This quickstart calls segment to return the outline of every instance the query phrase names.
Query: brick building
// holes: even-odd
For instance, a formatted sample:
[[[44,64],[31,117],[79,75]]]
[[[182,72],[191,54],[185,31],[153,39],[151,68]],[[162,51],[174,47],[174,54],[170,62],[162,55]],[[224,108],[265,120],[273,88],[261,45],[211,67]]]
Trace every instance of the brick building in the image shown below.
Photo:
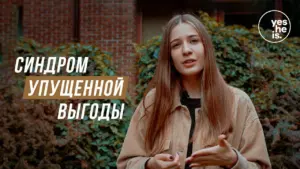
[[[188,11],[193,12],[201,9],[208,12],[221,21],[234,22],[240,20],[242,25],[243,19],[238,19],[239,16],[246,17],[250,24],[256,24],[256,20],[262,13],[267,8],[268,4],[264,3],[254,4],[252,0],[172,0],[161,1],[155,0],[0,0],[0,54],[4,63],[14,63],[13,50],[19,37],[23,36],[27,38],[31,38],[45,45],[58,45],[71,42],[79,42],[83,44],[90,44],[98,46],[99,48],[113,53],[114,63],[120,76],[130,76],[129,93],[134,96],[134,91],[137,80],[137,68],[134,66],[137,60],[132,43],[139,43],[161,33],[161,26],[175,13],[179,13]],[[279,10],[282,5],[280,0],[274,0],[275,4]],[[3,67],[9,64],[0,65]],[[273,4],[270,8],[274,9]]]

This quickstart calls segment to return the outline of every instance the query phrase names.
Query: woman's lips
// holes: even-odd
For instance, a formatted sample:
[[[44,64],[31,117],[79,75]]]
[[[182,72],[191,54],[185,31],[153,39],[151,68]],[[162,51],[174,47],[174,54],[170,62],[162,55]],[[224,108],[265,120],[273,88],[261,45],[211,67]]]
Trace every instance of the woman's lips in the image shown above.
[[[183,65],[186,67],[191,67],[195,65],[196,64],[196,60],[192,59],[189,59],[185,61],[184,60]]]

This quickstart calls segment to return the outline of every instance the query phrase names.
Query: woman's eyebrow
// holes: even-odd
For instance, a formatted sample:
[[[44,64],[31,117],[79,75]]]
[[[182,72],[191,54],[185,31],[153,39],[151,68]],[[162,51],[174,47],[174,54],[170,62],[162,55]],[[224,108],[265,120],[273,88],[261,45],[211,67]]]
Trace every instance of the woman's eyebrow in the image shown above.
[[[170,44],[171,43],[175,41],[180,40],[178,38],[171,40]]]
[[[198,37],[200,35],[192,34],[187,36],[189,38],[195,37]],[[170,43],[174,42],[175,41],[180,39],[178,38],[174,38],[176,39],[173,39]]]
[[[189,38],[194,37],[198,37],[200,35],[193,34],[188,36]]]

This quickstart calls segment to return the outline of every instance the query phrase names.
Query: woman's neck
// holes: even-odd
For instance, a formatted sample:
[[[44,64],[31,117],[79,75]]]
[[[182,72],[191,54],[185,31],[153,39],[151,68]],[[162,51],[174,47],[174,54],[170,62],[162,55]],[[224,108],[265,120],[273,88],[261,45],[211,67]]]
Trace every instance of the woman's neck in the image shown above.
[[[202,79],[198,76],[188,77],[183,77],[182,75],[182,83],[183,87],[188,93],[190,98],[200,98],[201,96],[201,88],[200,84],[201,86],[200,79]]]

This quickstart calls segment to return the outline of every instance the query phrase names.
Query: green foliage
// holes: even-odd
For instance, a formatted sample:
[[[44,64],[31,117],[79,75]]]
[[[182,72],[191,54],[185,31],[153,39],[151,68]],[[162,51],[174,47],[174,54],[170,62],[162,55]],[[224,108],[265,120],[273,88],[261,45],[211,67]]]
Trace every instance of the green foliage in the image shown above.
[[[0,168],[12,168],[16,167],[21,168],[51,168],[55,169],[64,168],[116,168],[116,160],[126,133],[131,115],[133,111],[131,101],[129,96],[124,100],[67,100],[63,101],[51,100],[25,100],[21,99],[24,85],[25,74],[13,74],[14,80],[8,85],[1,86],[0,91],[4,101],[0,103],[3,110],[0,122],[4,125],[1,129],[0,144],[1,142],[0,155]],[[32,40],[21,40],[16,49],[16,54],[23,57],[50,56],[73,56],[77,57],[82,56],[89,57],[88,70],[85,74],[73,74],[62,71],[56,75],[73,76],[115,76],[115,70],[111,63],[111,54],[103,51],[94,46],[89,46],[78,44],[67,44],[55,48],[47,47],[41,45]],[[71,103],[76,106],[80,103],[95,103],[99,104],[99,114],[101,111],[101,105],[104,103],[117,104],[117,109],[121,109],[121,104],[125,103],[123,120],[102,120],[98,121],[89,119],[89,110],[85,110],[85,116],[84,120],[57,120],[58,106],[60,102]],[[28,73],[25,75],[42,75]]]
[[[137,67],[139,68],[138,73],[139,71],[138,83],[136,87],[137,93],[138,93],[137,98],[138,102],[142,99],[144,91],[145,91],[148,85],[148,84],[154,75],[157,60],[159,53],[159,46],[161,41],[161,37],[157,36],[147,42],[146,44],[140,45],[135,44],[135,49],[137,53],[140,58],[138,62],[138,66]]]
[[[219,68],[223,76],[228,83],[243,90],[249,94],[255,105],[263,125],[269,152],[272,163],[274,169],[291,168],[300,168],[299,162],[300,158],[298,149],[300,139],[299,135],[300,105],[300,90],[299,86],[300,74],[300,38],[288,38],[281,43],[273,44],[264,41],[259,34],[256,25],[249,29],[239,25],[226,26],[222,23],[217,22],[206,13],[199,11],[199,18],[207,28],[211,36],[215,49],[215,54]],[[140,58],[138,62],[139,72],[139,80],[137,86],[138,95],[137,102],[141,100],[149,82],[152,78],[155,70],[161,37],[157,36],[143,44],[136,45],[136,50]],[[270,30],[261,30],[265,32]]]
[[[120,107],[121,103],[125,103],[125,112],[122,120],[98,121],[88,120],[88,109],[83,120],[57,120],[58,105],[60,101],[54,100],[22,100],[25,75],[10,73],[8,69],[5,74],[1,74],[0,91],[0,105],[2,109],[0,121],[1,126],[0,131],[0,168],[50,168],[57,169],[64,168],[68,169],[79,168],[117,168],[115,163],[123,141],[133,109],[132,102],[128,96],[126,100],[66,100],[65,102],[77,105],[84,102],[95,103],[115,103]],[[200,12],[200,19],[206,26],[211,35],[215,48],[218,65],[226,81],[232,85],[242,89],[248,93],[255,104],[264,128],[268,148],[272,163],[274,169],[299,168],[299,121],[300,115],[299,67],[300,38],[287,38],[284,42],[277,44],[271,44],[264,41],[260,36],[255,26],[250,30],[238,25],[228,26],[217,22],[205,13]],[[63,71],[56,75],[65,76],[110,76],[115,75],[115,70],[111,64],[111,54],[101,50],[97,47],[78,44],[67,44],[54,48],[44,46],[32,40],[22,40],[16,49],[17,55],[25,57],[48,56],[85,56],[89,57],[88,71],[83,74],[69,74]],[[161,37],[157,36],[144,44],[135,45],[139,58],[138,64],[139,70],[139,80],[137,86],[137,101],[141,100],[144,92],[155,71],[158,56]]]

